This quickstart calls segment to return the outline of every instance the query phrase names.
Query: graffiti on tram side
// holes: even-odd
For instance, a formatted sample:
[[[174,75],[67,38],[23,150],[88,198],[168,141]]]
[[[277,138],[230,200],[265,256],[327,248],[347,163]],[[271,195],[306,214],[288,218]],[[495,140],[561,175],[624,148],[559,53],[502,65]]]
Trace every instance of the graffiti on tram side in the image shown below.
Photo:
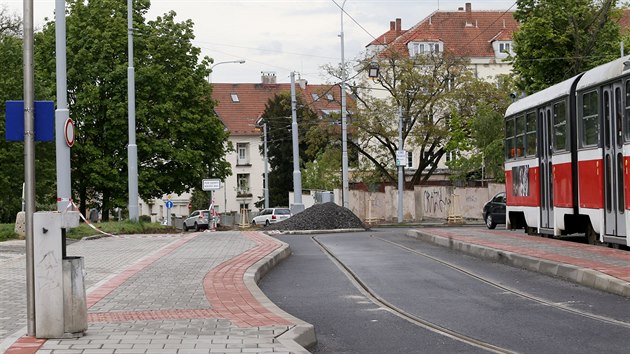
[[[529,166],[525,165],[520,166],[516,166],[512,168],[512,192],[514,196],[529,196]]]
[[[445,188],[440,188],[436,190],[424,190],[424,209],[425,213],[444,213],[448,211],[447,209],[451,202],[449,194],[445,192]]]

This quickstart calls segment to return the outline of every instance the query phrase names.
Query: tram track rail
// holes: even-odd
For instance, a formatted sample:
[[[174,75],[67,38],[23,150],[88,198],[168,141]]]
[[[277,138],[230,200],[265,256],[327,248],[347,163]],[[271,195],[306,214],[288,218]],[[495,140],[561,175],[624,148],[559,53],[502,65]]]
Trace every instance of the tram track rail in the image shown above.
[[[493,353],[517,353],[516,351],[487,342],[450,329],[403,310],[382,297],[368,286],[355,272],[340,259],[321,241],[316,238],[319,236],[310,236],[311,239],[347,277],[360,292],[376,305],[397,316],[432,332]],[[503,285],[455,264],[411,248],[399,243],[370,234],[371,238],[401,249],[412,254],[423,257],[459,272],[476,280],[505,292],[542,305],[593,320],[626,328],[630,328],[630,323],[570,307],[566,305],[550,301],[534,295]]]
[[[401,309],[380,296],[364,283],[358,275],[338,258],[320,241],[314,236],[310,236],[311,240],[315,243],[350,280],[356,288],[372,302],[391,313],[409,322],[433,332],[472,346],[494,353],[505,354],[513,354],[517,352],[463,334],[417,316]]]
[[[399,243],[376,236],[370,234],[370,237],[397,247],[416,255],[421,256],[448,267],[479,281],[503,291],[540,304],[546,306],[598,321],[626,328],[630,328],[630,322],[622,321],[608,317],[595,314],[585,311],[573,308],[569,306],[555,302],[550,301],[498,283],[466,269],[462,267],[414,249],[408,247]]]

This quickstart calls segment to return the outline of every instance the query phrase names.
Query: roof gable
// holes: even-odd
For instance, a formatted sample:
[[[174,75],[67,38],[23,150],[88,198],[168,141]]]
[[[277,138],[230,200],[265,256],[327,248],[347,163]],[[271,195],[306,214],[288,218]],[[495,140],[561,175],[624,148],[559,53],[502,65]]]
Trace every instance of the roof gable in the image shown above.
[[[218,116],[232,135],[261,135],[255,125],[263,113],[267,102],[277,94],[284,92],[290,93],[291,85],[286,83],[213,83],[212,99],[216,101],[215,110]],[[300,83],[296,83],[296,94],[300,95],[320,117],[331,111],[340,111],[340,87],[336,85],[308,85],[304,79]],[[352,107],[355,101],[347,94],[347,106]],[[232,99],[232,95],[238,95],[238,103]]]

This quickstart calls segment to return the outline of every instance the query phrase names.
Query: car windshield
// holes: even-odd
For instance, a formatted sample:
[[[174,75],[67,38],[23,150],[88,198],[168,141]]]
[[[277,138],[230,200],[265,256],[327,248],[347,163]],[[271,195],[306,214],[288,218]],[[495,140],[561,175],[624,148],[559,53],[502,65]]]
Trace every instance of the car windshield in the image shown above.
[[[290,215],[290,210],[288,209],[276,209],[275,212],[276,215]]]

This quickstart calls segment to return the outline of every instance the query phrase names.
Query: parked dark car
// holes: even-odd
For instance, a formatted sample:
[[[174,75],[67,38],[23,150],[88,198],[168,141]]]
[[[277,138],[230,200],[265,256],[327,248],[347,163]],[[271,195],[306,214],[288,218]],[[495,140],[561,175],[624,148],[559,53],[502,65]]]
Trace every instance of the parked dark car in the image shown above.
[[[500,192],[494,196],[491,200],[486,203],[483,208],[483,218],[487,227],[490,229],[494,229],[498,224],[504,224],[506,221],[506,192]]]

